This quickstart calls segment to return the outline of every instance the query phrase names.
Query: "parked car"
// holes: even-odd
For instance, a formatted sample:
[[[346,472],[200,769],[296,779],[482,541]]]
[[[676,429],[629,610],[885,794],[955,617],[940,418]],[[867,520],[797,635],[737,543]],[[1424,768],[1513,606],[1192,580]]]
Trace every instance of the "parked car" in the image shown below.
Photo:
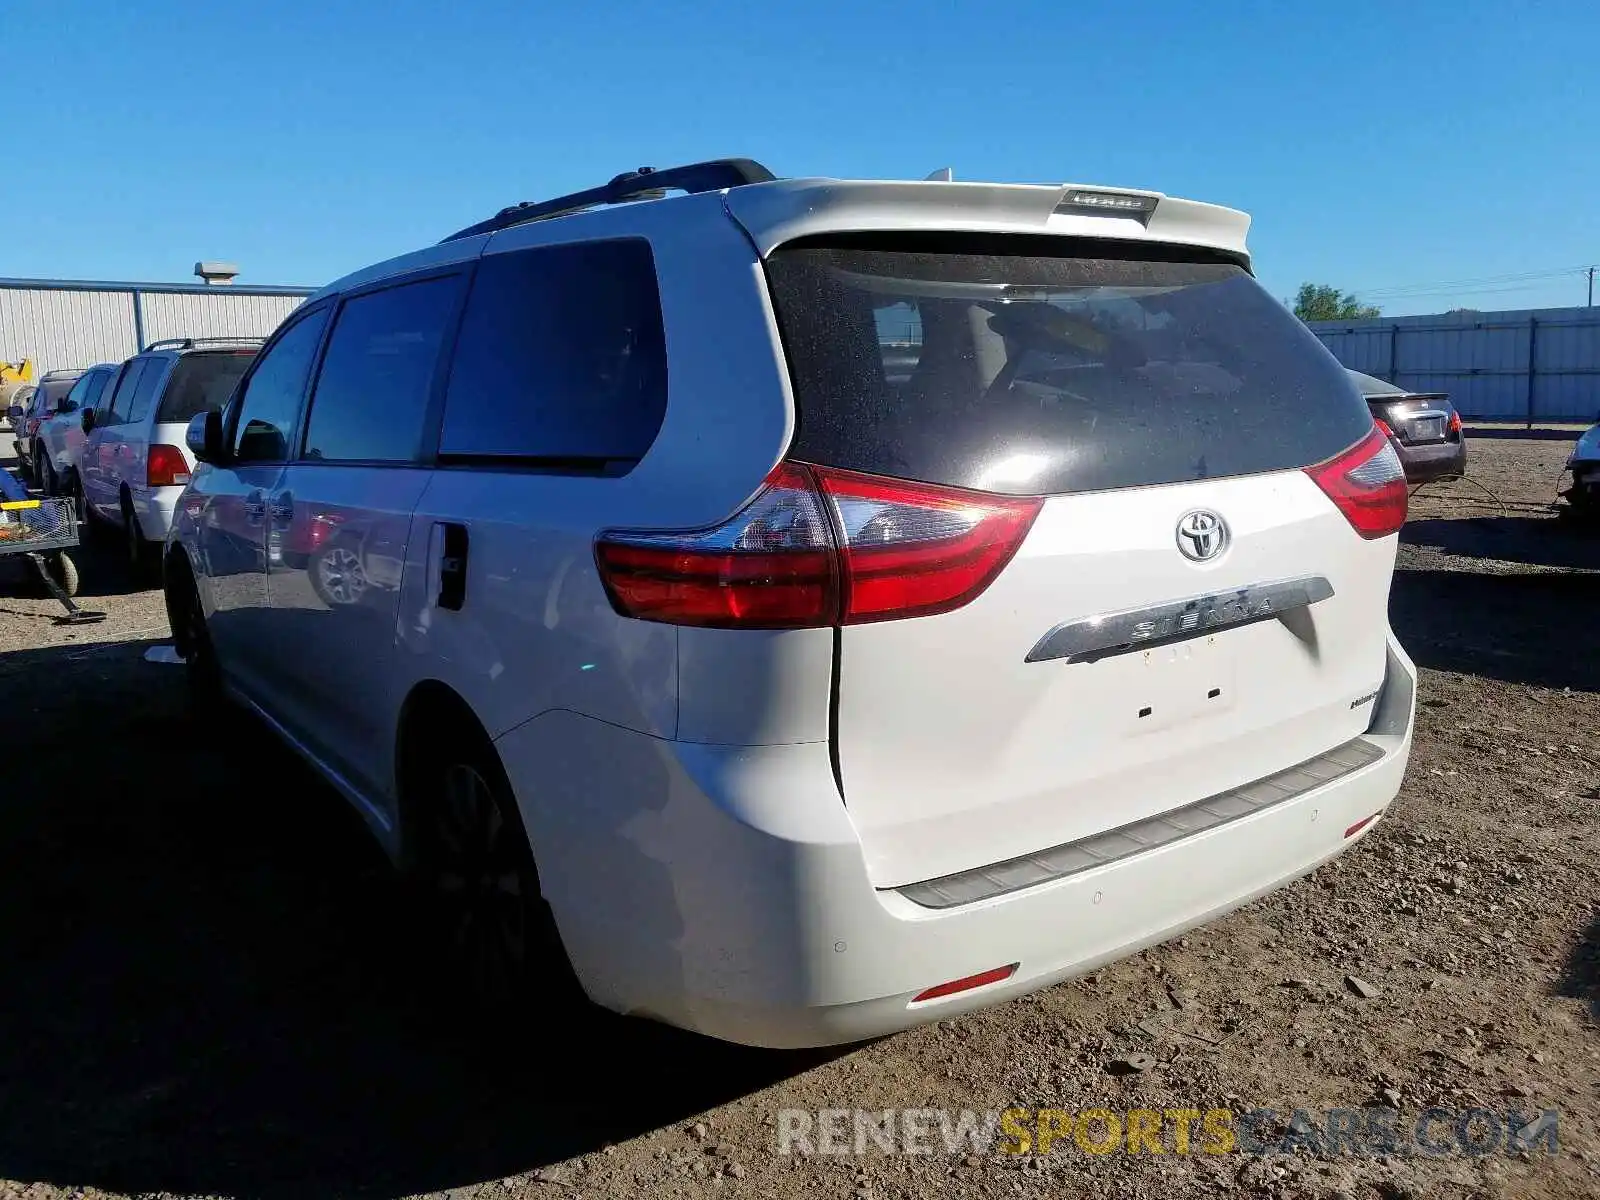
[[[85,440],[82,417],[84,411],[93,409],[106,385],[119,369],[119,364],[103,363],[86,369],[58,404],[55,413],[41,421],[34,435],[36,472],[39,484],[47,495],[77,494],[78,490],[78,468],[81,451]]]
[[[1600,525],[1600,421],[1580,436],[1565,465],[1565,471],[1571,474],[1571,483],[1560,494],[1565,503],[1557,510],[1561,517],[1586,525]]]
[[[59,370],[45,373],[39,380],[22,416],[21,427],[14,426],[14,439],[15,453],[22,473],[31,483],[40,483],[41,465],[35,439],[40,424],[54,415],[62,401],[82,374],[82,370]]]
[[[442,242],[335,282],[291,315],[250,367],[225,412],[195,418],[186,435],[199,467],[180,504],[163,575],[172,627],[203,714],[225,694],[260,716],[347,797],[397,864],[430,883],[474,987],[537,1008],[572,975],[598,1004],[756,1046],[802,1046],[859,1040],[1021,995],[1171,937],[1313,869],[1369,830],[1396,793],[1409,755],[1416,673],[1388,627],[1387,600],[1407,495],[1401,463],[1334,358],[1250,274],[1244,213],[1150,193],[1062,186],[781,180],[743,159],[621,176],[589,192],[512,208]],[[357,529],[349,548],[369,584],[327,596],[301,564]]]
[[[111,382],[104,386],[94,407],[83,410],[80,420],[83,434],[78,473],[87,519],[112,526],[121,531],[129,563],[137,571],[149,560],[151,547],[166,540],[175,507],[196,463],[184,443],[185,427],[196,414],[220,409],[259,348],[259,339],[221,338],[183,338],[156,342],[120,366]]]
[[[1463,477],[1467,464],[1467,446],[1460,415],[1450,402],[1447,393],[1413,393],[1381,379],[1351,370],[1349,374],[1362,394],[1379,426],[1391,440],[1404,468],[1407,481],[1413,485]]]
[[[14,434],[21,431],[26,411],[36,388],[32,385],[24,385],[14,391],[6,412],[7,423]]]

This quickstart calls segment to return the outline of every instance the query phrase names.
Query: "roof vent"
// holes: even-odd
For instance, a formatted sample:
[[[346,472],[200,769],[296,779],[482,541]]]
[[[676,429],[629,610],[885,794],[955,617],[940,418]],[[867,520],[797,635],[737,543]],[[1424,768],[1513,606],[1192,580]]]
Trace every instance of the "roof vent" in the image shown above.
[[[238,265],[217,261],[200,261],[195,264],[193,273],[202,279],[209,285],[229,285],[239,273]]]

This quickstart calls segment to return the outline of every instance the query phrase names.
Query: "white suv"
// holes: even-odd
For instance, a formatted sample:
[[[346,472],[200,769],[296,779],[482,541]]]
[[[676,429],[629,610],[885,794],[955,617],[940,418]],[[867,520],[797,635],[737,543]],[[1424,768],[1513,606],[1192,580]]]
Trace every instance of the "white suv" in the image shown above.
[[[1027,993],[1175,935],[1307,872],[1349,845],[1395,797],[1409,756],[1415,674],[1385,614],[1406,490],[1399,463],[1339,363],[1250,274],[1244,214],[1153,193],[1069,186],[774,179],[755,163],[733,160],[621,177],[590,192],[512,209],[436,245],[335,282],[289,318],[256,361],[226,411],[189,427],[200,469],[182,499],[164,577],[175,636],[201,694],[220,688],[262,717],[349,798],[396,862],[430,880],[481,983],[516,982],[535,999],[565,968],[535,951],[554,944],[595,1002],[751,1045],[798,1046],[859,1040]]]
[[[221,409],[258,349],[261,339],[227,338],[176,338],[155,343],[121,365],[113,379],[102,388],[93,407],[83,409],[80,419],[84,439],[77,449],[77,481],[83,495],[86,519],[107,523],[121,530],[130,565],[137,572],[147,559],[150,548],[165,541],[175,506],[196,465],[183,441],[186,427],[196,414]]]

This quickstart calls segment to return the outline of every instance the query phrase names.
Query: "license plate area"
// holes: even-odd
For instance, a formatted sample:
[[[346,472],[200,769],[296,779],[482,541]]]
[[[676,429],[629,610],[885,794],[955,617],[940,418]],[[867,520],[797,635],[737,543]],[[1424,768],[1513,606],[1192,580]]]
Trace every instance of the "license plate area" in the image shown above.
[[[1440,417],[1429,417],[1414,420],[1409,423],[1409,430],[1411,438],[1416,441],[1432,441],[1443,440],[1445,435],[1444,426],[1444,419]]]
[[[1118,686],[1108,690],[1107,703],[1115,706],[1116,724],[1127,736],[1139,737],[1226,713],[1238,705],[1238,674],[1236,657],[1227,634],[1215,634],[1145,649],[1117,658]]]

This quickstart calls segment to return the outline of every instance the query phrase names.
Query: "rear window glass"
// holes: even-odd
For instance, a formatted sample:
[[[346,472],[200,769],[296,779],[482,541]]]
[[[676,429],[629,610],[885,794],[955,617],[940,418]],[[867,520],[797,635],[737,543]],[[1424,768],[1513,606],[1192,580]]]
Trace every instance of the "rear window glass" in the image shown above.
[[[533,465],[633,464],[651,447],[663,423],[667,396],[667,366],[661,306],[652,251],[642,238],[533,248],[488,256],[481,261],[464,313],[450,376],[439,453],[466,458],[514,458]]]
[[[159,423],[186,423],[202,412],[223,409],[236,385],[256,354],[254,349],[242,351],[208,352],[184,355],[173,369],[156,417]]]
[[[39,411],[54,411],[58,406],[60,400],[68,394],[77,382],[77,376],[43,381],[39,386],[36,396],[36,404]]]
[[[1297,319],[1236,264],[1213,261],[1150,261],[1095,242],[1082,247],[1088,258],[1037,254],[1038,240],[1018,240],[1028,253],[963,253],[838,242],[781,249],[768,260],[768,275],[796,393],[798,424],[791,454],[797,458],[867,472],[1011,494],[1045,494],[1145,486],[1286,469],[1322,461],[1359,440],[1370,429],[1370,416],[1341,366]]]

